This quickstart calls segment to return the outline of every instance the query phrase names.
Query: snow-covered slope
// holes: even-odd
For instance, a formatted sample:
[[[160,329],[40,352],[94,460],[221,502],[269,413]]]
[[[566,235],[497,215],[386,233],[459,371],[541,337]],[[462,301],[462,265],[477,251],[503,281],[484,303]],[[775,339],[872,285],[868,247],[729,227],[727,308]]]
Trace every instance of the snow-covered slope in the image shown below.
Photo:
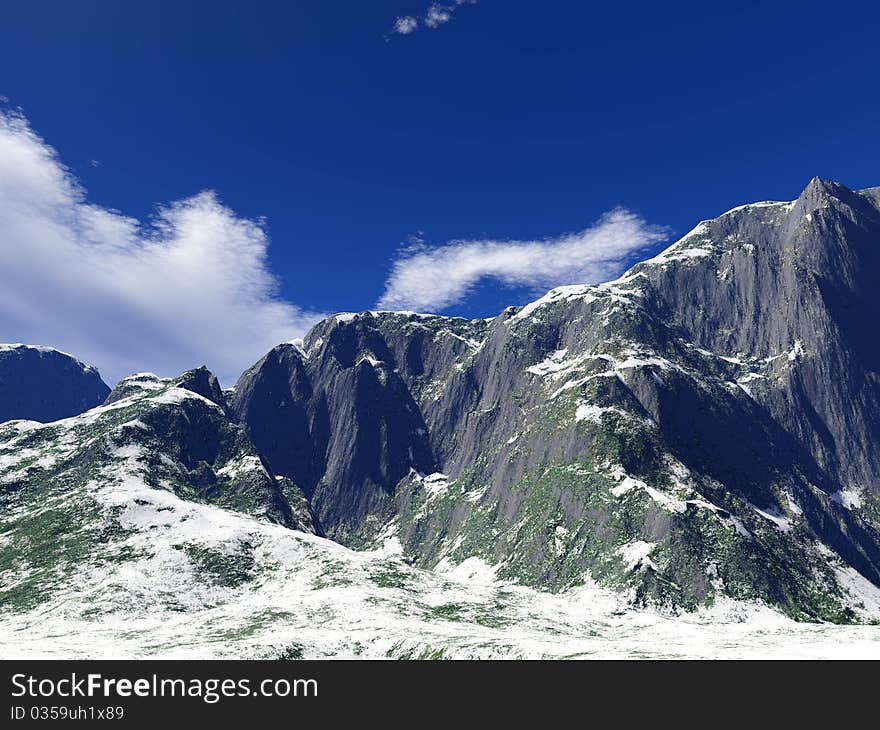
[[[66,511],[89,518],[65,529],[64,548],[40,583],[41,599],[24,612],[5,612],[0,633],[0,658],[222,657],[422,657],[426,658],[549,657],[870,657],[880,650],[880,628],[798,624],[765,607],[725,601],[710,611],[681,617],[628,608],[624,597],[591,584],[559,595],[494,582],[489,568],[474,558],[446,575],[415,569],[400,560],[393,549],[357,553],[323,538],[210,505],[184,500],[169,491],[145,483],[145,465],[136,449],[124,448],[96,480],[48,499],[38,512],[14,513],[0,537],[4,549],[24,538],[24,520],[46,523]],[[26,585],[41,568],[24,559],[3,573],[5,596]],[[167,391],[159,397],[163,404],[191,396]],[[92,543],[88,552],[78,552],[71,543]],[[84,420],[93,423],[104,414],[91,413]]]

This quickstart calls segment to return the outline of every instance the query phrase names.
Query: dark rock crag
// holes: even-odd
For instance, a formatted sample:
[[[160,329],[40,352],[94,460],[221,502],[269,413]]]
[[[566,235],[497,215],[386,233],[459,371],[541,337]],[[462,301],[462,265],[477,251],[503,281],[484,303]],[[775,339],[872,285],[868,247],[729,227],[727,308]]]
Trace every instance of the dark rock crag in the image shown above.
[[[85,365],[71,356],[51,348],[38,346],[0,344],[0,422],[18,419],[49,422],[77,415],[102,403],[110,391],[95,368]]]

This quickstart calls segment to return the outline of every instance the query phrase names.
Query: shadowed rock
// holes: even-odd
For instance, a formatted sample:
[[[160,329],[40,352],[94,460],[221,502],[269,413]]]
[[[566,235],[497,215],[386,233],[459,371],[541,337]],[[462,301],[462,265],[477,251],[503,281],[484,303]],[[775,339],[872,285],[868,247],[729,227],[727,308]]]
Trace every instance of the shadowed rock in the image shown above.
[[[110,391],[94,367],[85,365],[71,356],[50,348],[25,345],[0,345],[0,422],[17,419],[49,422],[80,414],[102,403]]]

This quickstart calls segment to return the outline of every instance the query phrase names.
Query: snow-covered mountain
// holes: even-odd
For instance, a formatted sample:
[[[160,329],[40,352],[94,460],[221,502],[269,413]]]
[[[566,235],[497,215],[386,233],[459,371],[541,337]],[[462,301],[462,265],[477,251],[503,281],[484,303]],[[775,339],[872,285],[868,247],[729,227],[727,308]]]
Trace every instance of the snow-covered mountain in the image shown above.
[[[204,367],[170,380],[142,373],[122,381],[100,407],[50,424],[14,420],[0,425],[0,614],[2,655],[155,656],[663,656],[850,655],[877,647],[880,629],[799,622],[870,623],[880,621],[880,353],[873,333],[880,254],[880,188],[857,192],[816,178],[794,202],[746,205],[700,225],[664,252],[608,284],[557,288],[535,302],[485,321],[388,312],[336,315],[319,324],[301,341],[279,345],[246,372],[227,394]]]

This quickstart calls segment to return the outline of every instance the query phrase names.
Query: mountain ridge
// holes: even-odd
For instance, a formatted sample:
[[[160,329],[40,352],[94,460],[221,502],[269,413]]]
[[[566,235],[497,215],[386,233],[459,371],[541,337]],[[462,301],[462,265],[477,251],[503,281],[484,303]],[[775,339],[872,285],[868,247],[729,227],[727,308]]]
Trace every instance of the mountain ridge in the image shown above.
[[[880,267],[871,266],[880,249],[880,187],[855,193],[836,183],[814,179],[794,202],[748,204],[701,223],[667,249],[608,283],[559,287],[523,307],[509,307],[494,318],[473,320],[402,312],[336,314],[317,324],[303,339],[276,346],[242,375],[234,389],[223,391],[210,371],[200,367],[171,380],[144,373],[123,380],[92,415],[39,429],[17,422],[0,425],[0,483],[7,503],[21,514],[70,483],[83,490],[107,469],[191,503],[220,506],[355,548],[396,556],[396,570],[448,571],[474,565],[494,579],[565,594],[594,581],[635,605],[690,612],[729,600],[770,605],[799,620],[857,623],[880,620],[880,427],[876,416],[880,395],[876,348],[864,326],[877,311],[870,297]],[[247,550],[232,545],[222,553],[182,547],[194,569],[226,575],[234,584],[257,571]],[[0,541],[2,566],[19,565],[23,553]],[[26,535],[24,523],[5,521],[0,535]],[[15,590],[0,603],[15,606],[23,597]],[[21,571],[19,581],[45,580]]]

